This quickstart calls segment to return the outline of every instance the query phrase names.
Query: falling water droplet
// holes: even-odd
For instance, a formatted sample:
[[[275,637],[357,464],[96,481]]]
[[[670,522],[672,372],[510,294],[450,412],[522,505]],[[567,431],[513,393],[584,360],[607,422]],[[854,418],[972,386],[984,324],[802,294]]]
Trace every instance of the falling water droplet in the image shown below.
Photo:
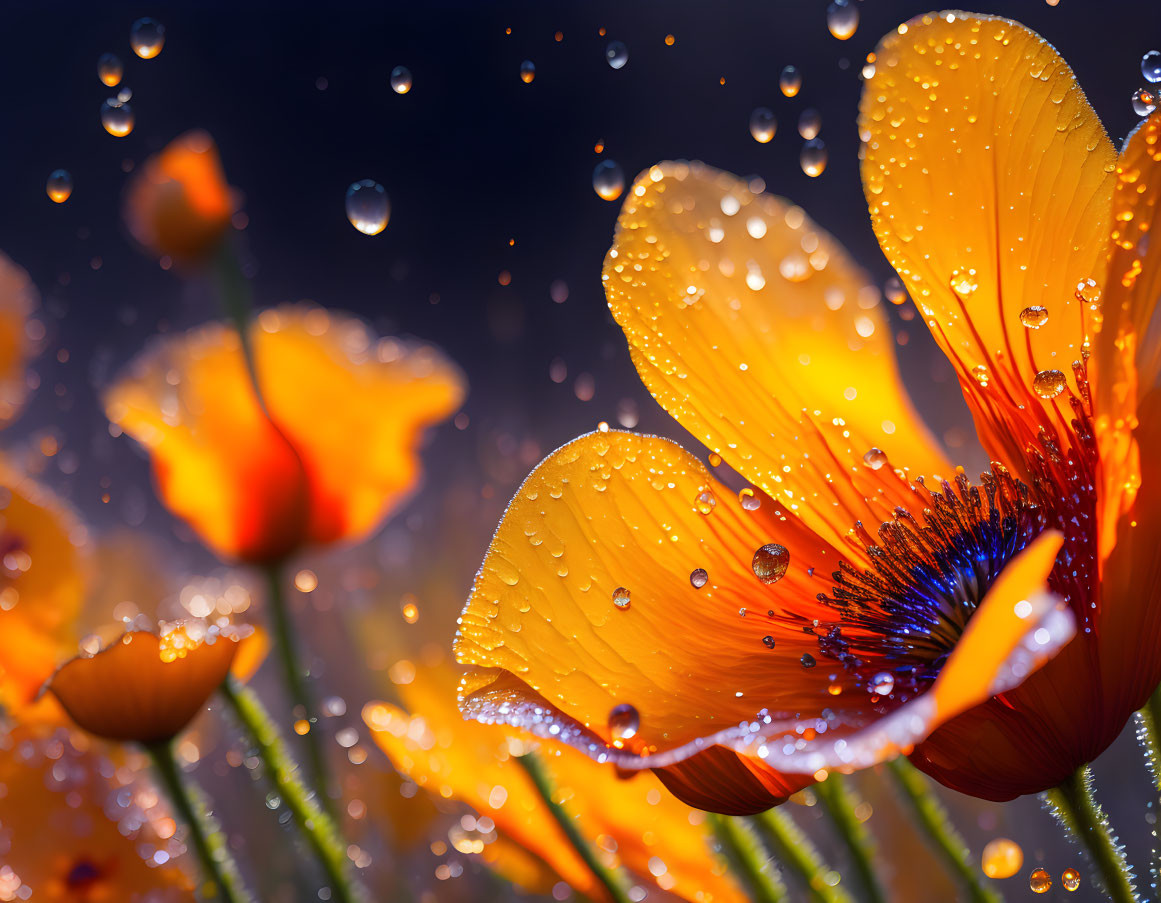
[[[68,200],[73,190],[73,179],[70,173],[63,169],[57,169],[50,174],[46,186],[46,193],[53,202],[60,204]]]
[[[904,304],[908,297],[906,290],[898,277],[892,276],[884,283],[884,292],[886,297],[892,304],[899,305]]]
[[[400,94],[406,94],[411,90],[413,82],[410,70],[406,67],[400,65],[395,67],[392,71],[390,77],[390,84],[395,93]]]
[[[768,635],[763,637],[762,641],[765,646],[770,649],[775,648],[776,644],[775,637]]]
[[[827,7],[827,22],[830,33],[837,39],[846,40],[853,36],[857,30],[859,19],[858,8],[848,0],[836,0]]]
[[[612,600],[614,605],[619,609],[624,610],[629,610],[631,603],[631,595],[629,590],[623,587],[617,587],[612,594]]]
[[[1061,882],[1066,891],[1070,892],[1074,892],[1080,887],[1081,881],[1081,876],[1078,870],[1074,868],[1068,868],[1062,874]]]
[[[124,137],[132,132],[136,120],[132,110],[128,104],[112,98],[103,103],[101,111],[101,122],[107,132],[111,135],[117,137]]]
[[[616,70],[622,69],[627,64],[629,56],[627,46],[621,41],[614,40],[609,42],[605,51],[605,56],[609,66]]]
[[[949,286],[961,300],[965,300],[975,293],[979,287],[975,268],[958,268],[953,270],[949,278]]]
[[[863,456],[864,463],[872,469],[876,471],[882,468],[887,463],[888,458],[885,452],[876,447],[872,447]]]
[[[870,690],[874,694],[885,697],[890,695],[894,687],[894,676],[889,672],[884,671],[875,674],[871,681]]]
[[[533,62],[529,60],[525,60],[520,67],[520,78],[525,83],[531,83],[535,77],[535,66]]]
[[[983,849],[981,857],[981,868],[987,877],[997,879],[1004,879],[1010,877],[1018,872],[1022,866],[1024,858],[1022,849],[1016,842],[1004,837],[998,837],[988,842]]]
[[[808,669],[816,666],[816,659],[809,653],[803,653],[800,658],[800,662],[803,667]]]
[[[771,542],[759,548],[754,554],[752,561],[752,570],[761,582],[768,585],[776,583],[784,576],[788,569],[790,558],[790,553],[785,547]]]
[[[759,107],[754,109],[750,116],[749,125],[750,132],[755,141],[765,144],[770,142],[776,133],[777,125],[775,115],[769,108]]]
[[[803,172],[811,177],[819,177],[824,171],[827,164],[828,154],[825,144],[819,139],[815,138],[805,142],[800,154],[800,162]]]
[[[818,110],[811,108],[807,108],[800,114],[798,122],[798,131],[802,138],[809,140],[817,137],[821,129],[821,115]]]
[[[702,589],[708,582],[708,574],[706,570],[701,568],[696,568],[690,574],[690,584],[696,589]]]
[[[1029,880],[1029,885],[1031,890],[1037,894],[1043,894],[1048,892],[1052,886],[1052,881],[1048,872],[1042,868],[1037,868],[1030,873]]]
[[[757,510],[760,506],[760,500],[753,488],[745,487],[738,492],[739,501],[744,510],[750,511]]]
[[[1025,308],[1020,312],[1019,317],[1021,324],[1027,328],[1032,329],[1038,329],[1046,324],[1048,320],[1048,312],[1046,307],[1034,305]]]
[[[801,88],[802,79],[801,74],[793,65],[787,65],[780,74],[779,85],[784,96],[789,97],[793,97],[797,95]]]
[[[101,82],[110,88],[119,84],[123,75],[123,66],[121,60],[115,55],[111,53],[105,53],[98,59],[98,76]]]
[[[1039,371],[1033,379],[1033,387],[1036,394],[1045,399],[1051,399],[1060,395],[1066,387],[1066,377],[1062,371],[1053,369]]]
[[[345,208],[348,219],[357,230],[367,235],[375,235],[381,233],[387,226],[390,214],[389,200],[384,187],[372,179],[365,179],[349,185],[346,195]]]
[[[142,59],[152,59],[158,56],[162,50],[165,40],[165,28],[162,24],[151,18],[145,17],[135,21],[131,27],[130,40],[132,48],[136,55]]]
[[[610,734],[615,744],[619,745],[621,741],[629,739],[636,735],[640,726],[640,717],[638,711],[631,704],[619,704],[612,709],[609,716],[608,723]]]
[[[621,195],[624,188],[624,172],[614,160],[606,159],[597,164],[593,173],[592,182],[594,190],[601,199],[608,201],[616,201]]]
[[[1142,76],[1150,83],[1157,83],[1161,82],[1161,52],[1155,50],[1151,50],[1142,56],[1141,65]]]
[[[1141,117],[1147,116],[1155,110],[1157,105],[1157,96],[1150,88],[1142,87],[1136,90],[1132,96],[1132,106],[1135,114]]]

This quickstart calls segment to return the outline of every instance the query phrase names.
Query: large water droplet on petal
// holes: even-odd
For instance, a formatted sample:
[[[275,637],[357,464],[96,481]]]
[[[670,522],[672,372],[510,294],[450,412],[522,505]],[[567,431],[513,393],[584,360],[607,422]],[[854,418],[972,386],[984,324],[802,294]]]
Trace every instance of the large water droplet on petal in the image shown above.
[[[383,186],[371,179],[366,179],[353,183],[347,190],[345,206],[347,216],[352,225],[359,231],[367,235],[375,235],[381,233],[388,224],[390,213],[389,199]]]
[[[640,725],[640,715],[633,705],[625,703],[616,706],[611,710],[608,721],[609,732],[616,746],[623,741],[634,737],[638,732]]]
[[[956,268],[949,276],[949,286],[961,300],[966,300],[973,295],[978,288],[978,281],[975,268]]]
[[[702,589],[708,582],[708,574],[706,570],[702,568],[697,568],[692,571],[690,575],[690,584],[696,589]]]
[[[790,560],[790,553],[785,547],[778,544],[771,543],[763,546],[755,552],[752,561],[752,570],[761,582],[768,585],[775,583],[781,579],[787,571]]]
[[[135,21],[131,27],[130,40],[132,48],[138,57],[148,60],[157,57],[161,52],[165,42],[165,28],[162,24],[151,18],[145,17]]]
[[[618,609],[625,610],[629,609],[631,602],[631,594],[629,590],[624,587],[617,587],[612,594],[612,599],[613,603]]]
[[[1063,392],[1066,386],[1066,377],[1062,371],[1053,369],[1039,371],[1033,379],[1033,389],[1041,398],[1050,399],[1057,397]]]
[[[885,697],[890,695],[894,687],[894,676],[889,672],[884,671],[875,674],[871,681],[869,689],[874,694]]]
[[[887,463],[888,458],[885,452],[876,447],[872,447],[863,456],[864,463],[873,470],[879,470]]]
[[[1034,305],[1025,308],[1020,312],[1019,317],[1021,324],[1027,328],[1032,329],[1038,329],[1046,324],[1048,320],[1048,312],[1046,307]]]

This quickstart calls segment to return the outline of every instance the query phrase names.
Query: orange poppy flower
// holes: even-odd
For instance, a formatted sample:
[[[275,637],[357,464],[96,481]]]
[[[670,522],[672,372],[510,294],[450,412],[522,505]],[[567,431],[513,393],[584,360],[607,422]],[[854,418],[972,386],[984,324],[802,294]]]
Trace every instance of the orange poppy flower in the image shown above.
[[[225,178],[216,144],[208,133],[195,129],[173,140],[164,150],[145,161],[129,184],[125,198],[124,216],[131,233],[145,247],[158,256],[167,256],[182,265],[194,265],[208,260],[219,247],[235,210],[235,201]]]
[[[363,716],[375,740],[399,770],[436,797],[461,801],[475,809],[479,817],[474,831],[452,830],[452,843],[463,852],[478,852],[492,867],[530,892],[546,892],[561,878],[584,895],[604,899],[602,889],[548,811],[529,776],[512,757],[526,751],[517,730],[501,731],[463,720],[455,705],[456,675],[446,666],[421,667],[412,682],[398,688],[410,713],[388,703],[373,702],[364,707]],[[572,748],[554,746],[545,757],[555,782],[555,798],[564,804],[610,863],[619,862],[641,882],[653,884],[681,898],[706,903],[747,899],[712,853],[703,814],[688,808],[663,791],[660,781],[648,774],[618,776],[613,768],[599,766]]]
[[[36,352],[38,343],[29,334],[29,316],[37,306],[38,294],[27,272],[0,253],[0,426],[5,426],[14,419],[21,409],[28,391],[26,368],[28,361]]]
[[[644,383],[680,423],[754,485],[737,498],[694,458],[666,440],[609,432],[582,437],[553,454],[526,480],[499,527],[462,617],[456,655],[468,667],[462,706],[468,716],[526,726],[629,768],[654,767],[674,792],[695,806],[747,813],[774,805],[821,770],[859,768],[900,751],[947,785],[984,798],[1005,799],[1055,786],[1104,750],[1161,679],[1161,625],[1156,614],[1159,475],[1136,463],[1161,460],[1156,386],[1160,358],[1142,338],[1158,296],[1161,251],[1145,242],[1161,182],[1160,119],[1153,117],[1128,142],[1120,160],[1064,62],[1043,39],[1010,20],[946,12],[909,21],[881,43],[862,98],[863,178],[876,235],[955,369],[993,467],[976,485],[950,466],[905,398],[880,297],[839,246],[798,208],[702,164],[664,163],[641,175],[628,195],[604,269],[607,298]]]
[[[137,359],[105,396],[108,418],[139,441],[150,452],[161,497],[219,556],[266,564],[283,559],[306,544],[361,539],[373,531],[387,513],[417,482],[420,470],[418,451],[425,429],[457,409],[465,389],[459,370],[434,348],[390,338],[374,338],[361,320],[301,303],[263,311],[251,326],[251,341],[264,408],[254,394],[237,333],[225,324],[211,324],[174,338],[166,338]]]
[[[22,727],[5,737],[0,746],[0,783],[6,790],[0,797],[0,900],[33,900],[51,903],[171,903],[193,900],[192,882],[182,866],[182,845],[175,838],[175,824],[153,789],[135,783],[130,775],[89,749],[87,742],[63,729],[47,732]]]

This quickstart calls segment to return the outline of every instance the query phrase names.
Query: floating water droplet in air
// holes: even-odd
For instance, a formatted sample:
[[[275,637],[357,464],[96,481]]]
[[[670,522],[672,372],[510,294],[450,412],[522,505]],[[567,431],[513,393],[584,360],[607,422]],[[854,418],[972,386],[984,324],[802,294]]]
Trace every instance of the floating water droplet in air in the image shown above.
[[[609,66],[616,70],[622,69],[627,63],[629,56],[627,47],[623,42],[614,40],[609,42],[605,51],[605,56]]]
[[[1140,87],[1132,94],[1132,106],[1135,114],[1141,117],[1147,116],[1155,110],[1157,105],[1157,96],[1150,88]]]
[[[130,41],[133,50],[137,56],[143,59],[151,59],[157,57],[162,50],[165,40],[165,28],[162,24],[151,18],[145,17],[134,22],[131,28]]]
[[[525,60],[520,67],[520,78],[525,83],[531,83],[535,77],[535,66],[533,62],[529,60]]]
[[[631,595],[629,590],[623,587],[617,587],[612,594],[612,599],[613,603],[618,609],[625,610],[629,609],[631,604]]]
[[[872,447],[863,456],[864,461],[871,469],[876,471],[882,468],[887,463],[888,458],[885,452],[876,447]]]
[[[775,648],[776,644],[775,637],[768,635],[763,637],[762,641],[765,646],[770,649]]]
[[[1053,369],[1039,371],[1033,379],[1033,387],[1036,394],[1045,399],[1051,399],[1060,395],[1066,387],[1066,377],[1062,371]]]
[[[636,735],[640,726],[640,716],[635,707],[629,704],[619,704],[611,710],[608,721],[609,731],[615,745]]]
[[[128,86],[120,88],[122,89],[117,93],[116,98],[117,101],[122,104],[127,103],[133,98],[133,92]]]
[[[877,695],[886,697],[890,695],[894,687],[894,676],[889,672],[884,671],[876,674],[872,679],[870,686],[871,692]]]
[[[857,30],[859,19],[859,12],[857,7],[848,0],[836,0],[827,7],[827,22],[830,33],[835,37],[841,40],[846,40],[853,36]]]
[[[101,122],[107,132],[116,137],[124,137],[132,132],[135,121],[134,113],[128,104],[112,98],[103,103],[101,111]]]
[[[985,845],[981,857],[981,866],[984,874],[990,878],[1003,879],[1010,877],[1018,872],[1022,866],[1024,858],[1022,849],[1016,842],[1004,837],[1000,837],[992,840]]]
[[[1037,894],[1043,894],[1048,892],[1052,886],[1052,881],[1048,872],[1042,868],[1037,868],[1030,873],[1029,880],[1029,885],[1031,890]]]
[[[805,668],[812,668],[817,664],[814,656],[809,653],[803,653],[800,659],[801,665]]]
[[[692,571],[689,578],[692,586],[696,589],[702,589],[708,582],[708,574],[706,570],[701,568],[697,568]]]
[[[780,74],[779,85],[784,96],[789,97],[793,97],[797,95],[801,88],[802,79],[801,74],[793,65],[787,65]]]
[[[892,276],[884,283],[884,292],[886,297],[892,304],[899,305],[904,304],[908,297],[906,290],[898,277]]]
[[[1157,83],[1161,82],[1161,52],[1155,50],[1151,50],[1142,56],[1141,65],[1142,76],[1150,83]]]
[[[749,127],[751,135],[757,142],[765,144],[770,142],[776,133],[777,125],[775,115],[769,108],[759,107],[754,109],[750,116]]]
[[[123,75],[123,66],[121,60],[115,55],[111,53],[105,53],[98,59],[98,76],[101,82],[110,88],[119,84]]]
[[[411,90],[413,81],[411,73],[409,69],[403,66],[396,66],[392,71],[390,77],[390,84],[395,93],[400,94],[406,94]]]
[[[73,179],[70,173],[63,169],[57,169],[52,172],[47,180],[46,189],[47,194],[51,200],[58,204],[63,203],[70,197],[73,190]]]
[[[811,177],[818,177],[823,173],[827,165],[828,153],[825,144],[819,139],[815,138],[805,142],[800,154],[800,162],[803,172]]]
[[[958,268],[953,270],[949,278],[949,286],[961,300],[965,300],[975,293],[979,287],[975,268]]]
[[[790,559],[790,553],[785,547],[778,544],[770,543],[759,548],[754,554],[752,561],[752,570],[762,583],[769,585],[775,583],[781,579],[787,571]]]
[[[1078,870],[1074,868],[1068,868],[1062,874],[1061,882],[1066,891],[1074,892],[1080,887],[1081,881],[1081,876]]]
[[[818,110],[812,108],[808,108],[800,114],[798,122],[798,131],[802,138],[809,140],[817,137],[821,129],[821,115]]]
[[[367,235],[375,235],[381,233],[388,224],[390,213],[389,199],[383,186],[371,179],[365,179],[349,185],[346,195],[345,208],[348,219],[357,230]]]
[[[1038,329],[1046,324],[1048,320],[1048,313],[1047,308],[1038,305],[1034,305],[1025,308],[1020,312],[1019,317],[1021,324],[1027,328],[1032,329]]]
[[[594,170],[592,180],[593,188],[599,197],[607,201],[615,201],[620,197],[624,189],[624,172],[614,160],[606,159],[597,164]]]
[[[753,489],[749,487],[745,487],[738,492],[739,501],[744,510],[750,511],[757,510],[760,506],[760,500]]]

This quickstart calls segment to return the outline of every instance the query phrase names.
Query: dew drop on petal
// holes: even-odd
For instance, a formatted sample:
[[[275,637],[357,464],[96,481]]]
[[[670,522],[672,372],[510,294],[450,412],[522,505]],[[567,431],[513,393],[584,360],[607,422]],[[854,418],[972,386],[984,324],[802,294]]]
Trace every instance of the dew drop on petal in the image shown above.
[[[1032,329],[1038,329],[1046,324],[1048,320],[1048,312],[1046,307],[1034,305],[1025,308],[1020,312],[1019,317],[1021,324],[1027,328]]]
[[[1157,103],[1157,94],[1152,90],[1145,87],[1141,87],[1134,92],[1131,99],[1134,113],[1140,117],[1148,116],[1156,109]]]
[[[752,570],[761,582],[768,585],[776,583],[784,576],[788,569],[790,558],[790,553],[785,547],[771,542],[759,548],[754,554],[752,561]]]
[[[820,176],[826,168],[828,158],[828,154],[825,144],[819,139],[815,138],[805,142],[800,154],[800,164],[804,173],[812,178]]]
[[[869,689],[873,693],[880,696],[889,696],[894,688],[894,676],[889,672],[884,671],[875,674],[871,681]]]
[[[887,463],[888,459],[886,453],[877,447],[872,447],[863,456],[864,463],[873,470],[879,470]]]
[[[617,587],[612,594],[612,600],[614,605],[619,609],[624,610],[629,610],[631,603],[631,595],[629,590],[624,587]]]
[[[592,182],[594,190],[601,199],[608,201],[616,201],[621,195],[624,188],[624,172],[614,160],[606,159],[597,164],[593,173]]]
[[[521,65],[519,70],[521,80],[525,83],[531,83],[535,77],[535,66],[533,62],[529,60],[525,60]]]
[[[978,282],[975,268],[958,268],[953,270],[949,278],[949,286],[961,300],[967,300],[978,288]]]
[[[138,57],[148,60],[157,57],[161,52],[165,42],[165,26],[148,16],[135,21],[131,27],[130,42],[133,50]]]
[[[803,667],[808,669],[813,667],[817,664],[814,656],[809,653],[803,653],[800,658],[800,662]]]
[[[784,96],[789,97],[793,97],[797,95],[801,89],[802,77],[800,72],[792,65],[785,66],[780,74],[779,85]]]
[[[611,710],[608,721],[610,734],[615,743],[631,738],[637,734],[640,726],[640,717],[638,711],[630,704],[624,703],[616,706]]]
[[[1037,894],[1043,894],[1048,892],[1052,886],[1052,880],[1048,872],[1042,868],[1037,868],[1030,873],[1029,880],[1029,886],[1032,891]]]
[[[760,500],[753,489],[749,487],[745,487],[740,490],[738,495],[740,503],[744,510],[750,511],[757,510],[760,506]]]
[[[775,135],[777,130],[777,122],[774,114],[768,107],[758,107],[752,111],[749,122],[750,135],[759,143],[769,143]]]
[[[1101,288],[1093,278],[1087,278],[1078,282],[1074,295],[1081,302],[1089,305],[1094,308],[1100,304],[1102,296]]]
[[[349,185],[346,195],[345,208],[348,219],[357,230],[366,235],[376,235],[382,232],[388,224],[390,213],[389,199],[382,185],[371,179],[365,179]]]
[[[130,106],[115,99],[108,99],[103,103],[101,111],[101,121],[107,133],[115,137],[125,137],[132,132],[135,122],[135,116]]]
[[[605,56],[609,66],[616,70],[622,69],[627,64],[629,56],[627,46],[621,41],[614,40],[609,42],[605,51]]]
[[[98,76],[103,85],[110,87],[118,85],[123,77],[123,64],[117,56],[111,53],[104,53],[98,60]]]
[[[1081,876],[1078,870],[1074,868],[1068,868],[1062,873],[1061,882],[1066,891],[1070,892],[1074,892],[1079,889],[1081,882]]]
[[[989,382],[990,375],[987,366],[983,364],[977,364],[971,368],[971,374],[981,387],[987,387]]]
[[[800,114],[798,122],[798,130],[801,137],[808,140],[816,138],[822,128],[821,115],[818,110],[811,108],[807,108]]]
[[[987,877],[997,879],[1005,879],[1017,873],[1023,865],[1024,856],[1021,847],[1016,842],[1004,837],[998,837],[988,842],[983,849],[981,856],[981,868]]]
[[[708,582],[708,574],[706,570],[702,568],[696,568],[690,574],[690,584],[696,589],[702,589]]]
[[[775,648],[776,644],[775,637],[768,635],[763,637],[762,641],[765,646],[770,649]]]
[[[1045,399],[1051,399],[1060,395],[1066,387],[1066,377],[1062,371],[1053,369],[1039,371],[1033,379],[1033,388],[1037,395]]]
[[[1157,83],[1161,82],[1161,52],[1155,50],[1151,50],[1142,56],[1141,65],[1142,76],[1150,83]]]
[[[395,93],[400,94],[405,94],[410,91],[413,84],[412,75],[409,69],[403,66],[396,66],[392,71],[390,77],[390,84]]]
[[[73,178],[67,170],[57,169],[50,174],[46,186],[46,193],[53,202],[60,204],[68,200],[73,190]]]
[[[717,500],[712,491],[704,490],[695,498],[695,507],[698,512],[703,515],[708,515],[713,511],[717,504]]]
[[[836,0],[827,7],[827,22],[830,33],[837,39],[846,40],[853,36],[857,30],[859,19],[858,7],[848,0]]]

